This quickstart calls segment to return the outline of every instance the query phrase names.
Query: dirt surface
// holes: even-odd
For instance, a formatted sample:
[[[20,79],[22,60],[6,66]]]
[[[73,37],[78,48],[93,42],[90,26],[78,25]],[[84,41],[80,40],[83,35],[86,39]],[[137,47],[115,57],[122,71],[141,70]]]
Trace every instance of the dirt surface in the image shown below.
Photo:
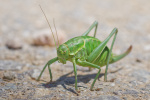
[[[33,0],[1,0],[0,7],[0,77],[0,99],[18,99],[33,99],[37,100],[52,99],[79,99],[84,100],[82,99],[113,100],[150,100],[150,15],[149,11],[150,7],[150,0],[82,0],[78,1],[74,0],[43,0],[39,1]],[[57,62],[51,65],[51,68],[53,76],[53,82],[49,83],[49,73],[47,69],[44,72],[40,81],[36,81],[37,78],[47,61],[57,56],[55,47],[45,46],[38,46],[32,45],[33,40],[32,35],[42,30],[48,29],[48,25],[39,7],[39,3],[42,6],[53,28],[53,17],[55,20],[56,28],[58,28],[65,32],[67,37],[66,41],[85,32],[88,28],[95,20],[99,22],[99,24],[96,37],[102,41],[108,36],[114,27],[117,27],[119,31],[113,50],[114,53],[119,54],[123,52],[131,45],[133,46],[132,52],[126,57],[120,61],[110,65],[108,72],[108,82],[104,82],[104,75],[105,67],[103,67],[99,79],[95,82],[94,91],[90,91],[90,87],[99,69],[94,69],[89,72],[87,67],[77,66],[78,81],[78,85],[80,92],[75,92],[74,83],[73,63],[68,62],[64,65]],[[111,41],[108,44],[110,47]]]

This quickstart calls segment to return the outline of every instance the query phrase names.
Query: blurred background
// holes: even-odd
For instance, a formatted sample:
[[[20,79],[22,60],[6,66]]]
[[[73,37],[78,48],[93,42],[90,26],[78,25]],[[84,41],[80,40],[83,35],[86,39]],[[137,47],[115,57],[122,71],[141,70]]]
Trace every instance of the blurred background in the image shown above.
[[[109,34],[114,27],[117,27],[119,30],[119,34],[117,35],[117,39],[115,44],[114,49],[118,48],[118,52],[125,49],[130,45],[133,45],[133,50],[132,55],[135,51],[139,50],[137,55],[141,55],[140,58],[144,56],[144,52],[150,49],[150,44],[149,46],[150,40],[150,32],[149,25],[150,27],[149,1],[147,0],[144,1],[140,0],[127,1],[119,0],[110,1],[112,0],[99,1],[97,0],[92,1],[88,0],[84,1],[85,0],[79,1],[81,2],[67,0],[65,1],[60,1],[58,0],[54,1],[50,0],[50,1],[46,0],[42,1],[32,0],[21,1],[23,0],[11,1],[6,1],[1,1],[0,8],[1,15],[0,18],[0,28],[1,26],[0,35],[0,42],[1,46],[7,46],[12,45],[24,48],[25,44],[29,45],[31,44],[42,45],[49,44],[46,42],[53,42],[50,44],[54,45],[53,38],[47,37],[50,40],[46,41],[42,40],[47,36],[45,33],[51,34],[48,25],[44,16],[40,9],[39,4],[41,5],[48,18],[51,25],[53,28],[53,19],[55,19],[55,23],[60,37],[63,35],[61,44],[62,43],[67,40],[76,36],[79,36],[88,29],[88,28],[94,21],[98,21],[99,23],[97,34],[97,36],[101,41],[105,39]],[[6,56],[5,53],[2,53],[1,60],[3,56]],[[44,34],[43,38],[41,36],[41,34]],[[19,43],[15,41],[20,41]],[[9,52],[14,52],[13,50]],[[53,30],[55,32],[54,27]],[[42,39],[39,38],[40,36]],[[27,48],[30,49],[30,47]]]
[[[144,70],[148,71],[148,77],[143,74],[138,75],[143,77],[140,79],[147,78],[146,82],[149,82],[150,73],[150,12],[149,14],[150,6],[150,0],[79,0],[81,1],[73,0],[10,0],[1,0],[0,3],[0,78],[3,79],[7,71],[9,75],[13,70],[16,76],[19,73],[27,72],[31,70],[39,75],[39,73],[45,63],[49,60],[57,56],[56,52],[56,48],[54,43],[53,38],[45,18],[39,6],[41,5],[52,27],[54,34],[56,34],[55,29],[53,23],[53,19],[55,19],[55,23],[60,43],[61,44],[70,39],[74,37],[82,35],[90,26],[94,21],[98,21],[99,23],[96,37],[102,41],[110,34],[114,27],[117,27],[119,31],[113,50],[114,53],[119,54],[123,52],[131,45],[133,46],[132,52],[125,58],[115,64],[112,65],[113,67],[118,68],[118,66],[124,67],[123,75],[122,76],[123,78],[131,72],[135,70]],[[54,76],[54,80],[58,79],[61,76],[71,71],[72,69],[72,64],[70,63],[66,65],[55,63],[55,66],[52,66]],[[48,81],[49,79],[48,71],[47,70],[44,78]],[[90,74],[86,72],[79,71],[80,76],[85,73]],[[29,75],[33,78],[37,78],[38,75]],[[78,66],[78,69],[85,70],[87,69]],[[96,73],[98,71],[96,70],[90,73]],[[38,69],[38,72],[37,72],[33,69]],[[110,47],[111,41],[108,44]],[[25,81],[31,80],[30,78]],[[116,74],[116,76],[121,74]],[[91,36],[93,32],[92,30]]]

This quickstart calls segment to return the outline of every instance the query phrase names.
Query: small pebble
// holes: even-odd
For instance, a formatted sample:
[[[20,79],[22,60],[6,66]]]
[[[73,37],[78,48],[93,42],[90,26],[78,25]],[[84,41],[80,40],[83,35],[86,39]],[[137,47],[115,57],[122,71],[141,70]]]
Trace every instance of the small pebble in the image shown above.
[[[16,38],[12,38],[14,39],[9,40],[6,42],[6,46],[10,49],[14,49],[13,50],[17,49],[21,49],[23,45],[23,43],[20,39]]]
[[[33,37],[32,35],[33,39],[33,43],[31,44],[35,45],[39,45],[43,46],[46,45],[55,46],[55,42],[54,41],[53,36],[49,29],[44,29],[46,30],[42,30],[38,32],[34,33]],[[59,39],[59,44],[61,44],[65,42],[67,37],[65,33],[66,32],[61,31],[63,30],[58,29],[58,33],[57,31],[58,36],[58,40],[57,39],[56,33],[54,33],[54,37],[55,37],[56,44],[58,44],[58,41]]]
[[[118,95],[118,92],[113,92],[113,94]]]
[[[122,99],[124,100],[128,100],[127,97],[123,97]]]
[[[139,84],[134,80],[129,82],[131,84],[133,85],[131,86],[137,86]]]
[[[23,82],[23,85],[27,85],[28,82]]]
[[[142,61],[141,60],[137,58],[136,61],[136,62],[141,63]]]
[[[108,74],[107,79],[108,82],[114,82],[115,78],[116,80],[116,75],[112,74]]]
[[[6,80],[14,80],[16,77],[16,73],[14,72],[5,72],[3,75],[3,79]]]
[[[111,83],[110,86],[114,87],[115,85],[115,83]]]
[[[97,91],[104,90],[102,88],[96,88],[95,91]]]
[[[41,71],[38,69],[33,69],[30,73],[31,78],[36,79],[37,79],[40,74]]]

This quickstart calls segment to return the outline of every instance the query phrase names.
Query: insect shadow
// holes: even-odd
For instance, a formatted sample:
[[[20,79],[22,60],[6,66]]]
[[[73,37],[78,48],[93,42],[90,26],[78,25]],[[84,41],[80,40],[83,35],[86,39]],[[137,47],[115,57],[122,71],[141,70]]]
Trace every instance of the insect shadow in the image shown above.
[[[72,92],[73,93],[78,94],[75,90],[71,88],[67,88],[66,85],[73,85],[75,82],[74,76],[68,76],[74,72],[72,71],[62,76],[58,79],[56,81],[45,83],[47,84],[43,83],[42,86],[44,86],[46,88],[58,87],[56,86],[60,85],[65,89],[68,91]],[[78,76],[78,83],[82,83],[81,82],[86,84],[87,83],[92,79],[94,79],[96,75],[96,73],[92,73],[94,74],[79,75]],[[115,73],[122,69],[122,68],[119,69],[115,71],[111,72],[109,73]],[[98,78],[98,79],[102,77],[103,75],[104,77],[104,73],[101,73]],[[79,87],[88,88],[86,87],[79,85]]]

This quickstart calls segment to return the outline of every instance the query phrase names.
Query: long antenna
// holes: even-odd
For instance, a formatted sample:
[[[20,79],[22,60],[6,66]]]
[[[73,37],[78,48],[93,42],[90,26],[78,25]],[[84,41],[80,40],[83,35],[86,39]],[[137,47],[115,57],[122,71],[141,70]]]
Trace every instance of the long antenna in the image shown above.
[[[48,24],[53,36],[56,48],[57,50],[57,47],[54,35],[49,22],[46,16],[46,15],[43,10],[41,6],[42,5],[39,5],[41,10],[42,10],[43,13],[45,17]]]
[[[53,22],[55,29],[58,42],[58,43],[60,46],[58,36],[55,24],[55,21],[53,17]]]

